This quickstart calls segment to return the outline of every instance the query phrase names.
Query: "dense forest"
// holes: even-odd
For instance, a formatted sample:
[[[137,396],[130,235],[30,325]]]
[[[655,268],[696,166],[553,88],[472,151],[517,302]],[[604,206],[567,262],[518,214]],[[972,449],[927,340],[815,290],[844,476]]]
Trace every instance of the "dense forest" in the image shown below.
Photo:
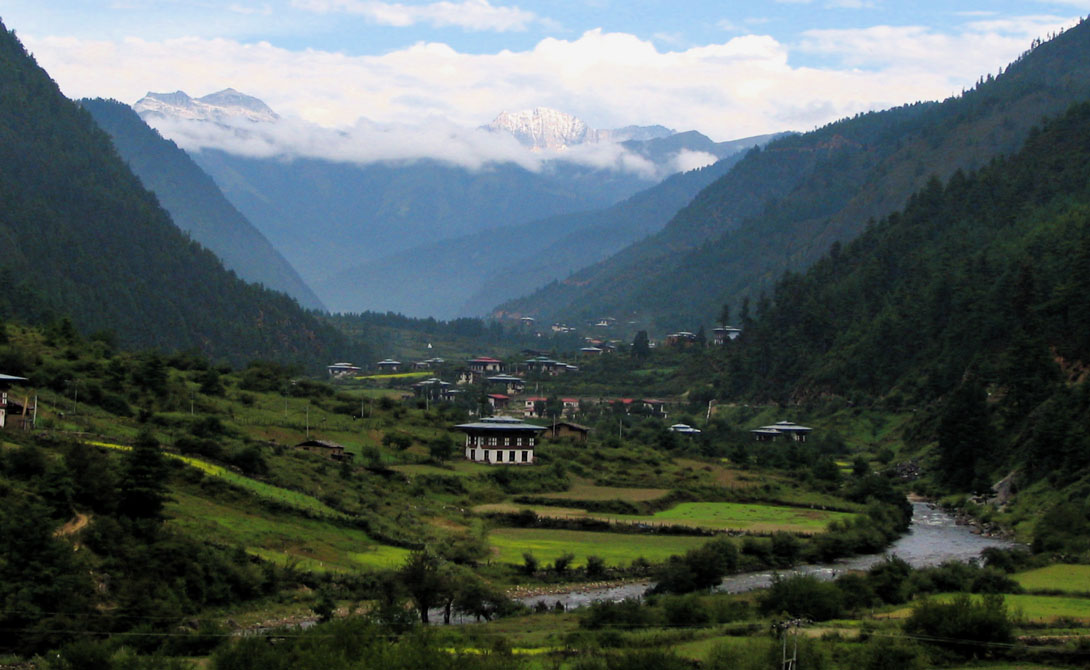
[[[185,236],[121,160],[107,135],[97,127],[89,114],[64,97],[46,73],[36,65],[12,33],[4,29],[0,39],[0,173],[0,247],[0,317],[39,321],[67,315],[85,332],[112,331],[123,345],[172,349],[194,348],[214,357],[239,363],[256,358],[275,358],[314,365],[367,353],[285,295],[242,282],[210,252]]]
[[[724,373],[714,380],[719,394],[805,403],[836,396],[851,402],[880,402],[891,408],[917,407],[929,410],[928,428],[921,435],[938,437],[943,478],[953,489],[982,488],[1005,467],[1022,461],[1030,474],[1068,483],[1085,475],[1090,463],[1090,447],[1083,429],[1090,411],[1090,388],[1085,385],[1085,361],[1090,360],[1090,313],[1085,294],[1090,281],[1090,188],[1085,167],[1090,158],[1090,105],[1081,104],[1031,134],[1024,149],[1012,159],[998,159],[975,173],[956,172],[945,185],[936,178],[911,198],[904,210],[872,223],[855,242],[834,248],[806,274],[786,274],[776,286],[772,298],[734,306],[744,329],[742,337],[724,352]],[[999,459],[996,444],[1006,445],[1006,459]]]

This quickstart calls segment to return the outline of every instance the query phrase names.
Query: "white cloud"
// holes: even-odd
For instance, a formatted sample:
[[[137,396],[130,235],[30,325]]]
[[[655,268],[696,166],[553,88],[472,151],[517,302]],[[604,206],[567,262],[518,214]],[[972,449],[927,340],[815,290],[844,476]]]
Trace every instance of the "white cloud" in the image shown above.
[[[673,167],[678,172],[686,172],[708,166],[716,162],[718,158],[712,154],[704,152],[688,150],[682,150],[673,158]]]
[[[366,0],[293,0],[292,5],[298,8],[318,13],[344,13],[362,16],[380,25],[403,27],[424,23],[437,27],[456,27],[476,31],[522,31],[537,18],[534,13],[514,7],[495,7],[487,0],[464,0],[460,2],[444,1],[421,5],[414,5]]]
[[[1046,35],[1069,21],[1044,15],[1008,22],[974,21],[948,33],[920,27],[877,26],[858,30],[817,30],[806,32],[798,44],[787,45],[767,35],[740,35],[723,42],[661,52],[652,42],[629,34],[591,30],[574,39],[545,38],[527,50],[477,54],[462,53],[443,43],[423,42],[381,55],[359,56],[310,49],[294,51],[262,43],[245,44],[225,39],[200,39],[97,41],[22,35],[26,45],[70,97],[112,97],[132,103],[149,91],[184,90],[195,96],[230,86],[260,98],[282,115],[353,133],[376,147],[375,155],[410,158],[435,145],[448,155],[465,150],[470,162],[484,160],[497,150],[482,148],[476,136],[448,130],[445,141],[410,142],[409,128],[439,128],[438,117],[453,127],[476,128],[502,111],[547,106],[579,116],[594,128],[662,124],[682,130],[695,129],[718,141],[784,130],[806,130],[845,116],[918,100],[941,99],[972,85],[981,75],[998,70],[1028,48],[1031,38]],[[630,157],[587,153],[588,160],[641,169]],[[797,52],[819,54],[828,65],[818,68],[791,64]],[[333,151],[331,135],[313,146]]]

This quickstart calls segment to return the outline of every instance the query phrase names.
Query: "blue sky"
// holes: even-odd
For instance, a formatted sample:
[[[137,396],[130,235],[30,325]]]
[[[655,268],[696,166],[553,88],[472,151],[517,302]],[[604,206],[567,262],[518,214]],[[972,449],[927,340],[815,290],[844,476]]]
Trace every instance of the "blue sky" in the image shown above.
[[[954,94],[1017,57],[1032,40],[1069,25],[1090,11],[1090,0],[989,1],[787,0],[760,2],[613,0],[463,0],[382,2],[370,0],[113,0],[4,0],[0,15],[70,97],[103,96],[132,103],[148,91],[184,90],[197,97],[229,86],[259,97],[284,116],[327,127],[348,128],[361,123],[477,126],[504,111],[546,105],[578,115],[595,128],[658,123],[682,130],[697,129],[718,141],[779,130],[805,130],[857,112]]]

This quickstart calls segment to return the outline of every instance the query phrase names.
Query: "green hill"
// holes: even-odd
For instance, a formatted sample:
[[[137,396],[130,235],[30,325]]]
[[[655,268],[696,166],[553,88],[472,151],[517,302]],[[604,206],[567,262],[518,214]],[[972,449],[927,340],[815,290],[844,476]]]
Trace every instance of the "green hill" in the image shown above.
[[[323,305],[283,257],[255,227],[228,202],[210,177],[203,172],[184,151],[149,127],[128,105],[113,100],[85,99],[78,103],[93,116],[97,124],[110,135],[120,155],[148,189],[152,191],[177,225],[214,253],[243,279],[286,293],[308,308],[324,309]]]
[[[806,403],[837,396],[855,401],[923,409],[909,438],[920,445],[937,439],[936,479],[955,489],[981,489],[1018,467],[1023,485],[1044,478],[1059,487],[1081,482],[1066,492],[1082,501],[1090,468],[1090,444],[1083,428],[1090,419],[1090,387],[1085,382],[1086,361],[1090,360],[1090,311],[1086,298],[1090,283],[1090,188],[1085,167],[1090,159],[1090,104],[1082,104],[1028,137],[1024,149],[1011,159],[997,159],[973,175],[956,172],[944,186],[937,178],[911,197],[905,209],[873,224],[853,243],[835,248],[805,274],[785,276],[776,286],[772,302],[758,305],[755,318],[745,317],[743,336],[725,351],[724,373],[715,380],[720,397],[747,397]]]
[[[259,357],[313,364],[366,354],[288,297],[241,281],[209,251],[192,241],[176,227],[154,197],[130,171],[88,113],[62,96],[55,84],[25,51],[11,32],[0,36],[0,194],[4,206],[0,216],[0,317],[36,321],[67,314],[86,332],[109,330],[126,346],[199,350],[215,358],[241,362]]]
[[[497,309],[570,320],[607,315],[640,320],[656,330],[690,328],[715,318],[725,302],[737,309],[744,296],[756,298],[787,270],[801,270],[816,261],[836,241],[848,241],[864,230],[866,222],[901,208],[910,194],[922,187],[933,173],[945,179],[957,170],[981,167],[995,155],[1009,154],[1020,147],[1030,128],[1044,117],[1059,114],[1071,104],[1090,98],[1090,25],[1083,23],[1026,53],[997,78],[990,75],[972,90],[940,103],[918,103],[839,121],[813,132],[781,139],[750,155],[726,175],[707,187],[660,232],[604,261],[522,299],[506,303]]]

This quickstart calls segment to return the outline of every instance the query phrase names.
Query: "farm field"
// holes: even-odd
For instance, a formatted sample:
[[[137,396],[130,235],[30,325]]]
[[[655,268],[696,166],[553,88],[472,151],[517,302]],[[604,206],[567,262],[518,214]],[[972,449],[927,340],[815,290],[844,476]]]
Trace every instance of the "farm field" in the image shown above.
[[[1045,596],[1018,594],[1008,594],[1004,596],[1007,609],[1027,623],[1053,622],[1059,619],[1066,619],[1090,622],[1090,599],[1064,596]],[[901,607],[882,616],[883,618],[898,619],[907,618],[911,613],[911,607]],[[934,596],[938,601],[948,602],[953,600],[956,594],[946,593]]]
[[[292,562],[307,570],[341,572],[356,571],[362,568],[379,569],[396,567],[402,564],[409,552],[401,548],[378,544],[360,530],[340,527],[330,522],[272,513],[259,509],[243,509],[175,489],[172,493],[173,500],[167,505],[168,525],[211,541],[242,545],[248,553],[281,564]]]
[[[331,517],[343,517],[344,515],[309,495],[276,486],[241,475],[220,465],[215,464],[193,457],[164,451],[164,456],[184,463],[199,470],[207,476],[212,476],[244,489],[260,497],[286,504],[293,507]],[[100,442],[89,442],[90,445],[123,451],[131,450],[129,446]]]
[[[1051,591],[1069,593],[1090,593],[1090,565],[1056,564],[1014,575],[1012,576],[1026,591]]]
[[[704,529],[748,531],[758,533],[769,533],[777,531],[812,534],[822,532],[830,522],[852,518],[851,514],[812,509],[747,503],[698,502],[680,504],[652,515],[636,515],[592,513],[579,508],[525,505],[502,503],[479,505],[473,509],[479,513],[499,512],[512,513],[527,509],[534,511],[537,516],[555,518],[590,518],[635,524],[678,525]]]
[[[599,486],[585,480],[576,481],[568,491],[557,493],[548,493],[538,494],[536,497],[560,500],[589,500],[596,501],[619,500],[630,502],[645,502],[659,499],[670,493],[669,489],[655,488],[634,488]]]
[[[693,536],[626,534],[585,531],[545,529],[501,528],[491,531],[489,537],[496,561],[513,564],[522,564],[524,552],[531,552],[541,563],[547,563],[566,553],[574,553],[573,567],[585,565],[587,555],[594,555],[603,558],[608,566],[627,565],[641,556],[651,562],[661,562],[671,556],[705,544],[710,538]]]

